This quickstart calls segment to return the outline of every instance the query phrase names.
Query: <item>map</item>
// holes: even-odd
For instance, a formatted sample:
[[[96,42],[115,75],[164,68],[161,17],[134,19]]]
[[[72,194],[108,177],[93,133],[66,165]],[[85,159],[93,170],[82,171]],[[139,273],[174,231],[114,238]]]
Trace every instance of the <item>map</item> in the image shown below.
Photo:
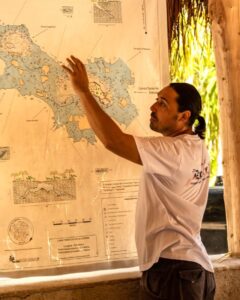
[[[83,117],[84,113],[77,96],[73,93],[68,76],[59,63],[52,58],[33,42],[26,25],[8,25],[4,26],[0,25],[0,57],[3,71],[0,77],[0,89],[17,89],[22,96],[35,96],[47,103],[54,113],[54,125],[56,129],[64,125],[69,135],[76,142],[84,138],[90,143],[96,142],[95,135],[91,129],[81,129],[78,120]],[[118,123],[128,125],[137,115],[137,111],[136,106],[132,104],[128,91],[128,86],[135,83],[130,70],[124,62],[120,59],[112,64],[105,62],[103,58],[98,58],[93,61],[89,61],[86,67],[89,72],[90,80],[90,87],[94,95],[101,105]]]
[[[101,143],[90,126],[80,99],[74,92],[68,74],[61,65],[68,64],[66,59],[72,55],[79,57],[86,67],[91,92],[100,106],[125,133],[137,136],[147,136],[155,134],[149,128],[150,109],[160,88],[168,83],[168,55],[165,1],[153,0],[50,0],[7,0],[0,4],[0,201],[1,220],[0,225],[0,275],[21,276],[21,272],[45,274],[49,272],[66,273],[77,267],[79,271],[95,270],[138,265],[134,236],[135,222],[135,211],[142,167],[117,156],[106,149]]]

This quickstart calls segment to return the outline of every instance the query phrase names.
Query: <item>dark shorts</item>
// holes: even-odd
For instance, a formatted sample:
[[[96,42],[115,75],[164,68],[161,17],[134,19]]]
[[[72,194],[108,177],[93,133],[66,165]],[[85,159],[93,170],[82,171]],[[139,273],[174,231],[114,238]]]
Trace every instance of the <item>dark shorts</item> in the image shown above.
[[[213,300],[215,292],[215,283],[214,274],[206,270],[199,264],[192,262],[160,258],[158,262],[153,265],[149,270],[143,272],[140,284],[140,300],[151,300],[155,299],[164,300]]]

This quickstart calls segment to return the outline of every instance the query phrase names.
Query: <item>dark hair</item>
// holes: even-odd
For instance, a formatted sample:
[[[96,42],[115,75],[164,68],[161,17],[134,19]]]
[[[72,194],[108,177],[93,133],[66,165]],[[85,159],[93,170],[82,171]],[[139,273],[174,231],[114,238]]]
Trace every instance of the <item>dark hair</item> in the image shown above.
[[[199,93],[196,88],[192,85],[187,83],[171,83],[170,85],[175,91],[178,95],[177,99],[178,107],[178,111],[181,112],[188,110],[191,112],[191,117],[190,115],[188,126],[192,126],[196,120],[198,120],[198,124],[194,129],[195,134],[196,134],[202,139],[206,138],[205,137],[206,126],[205,119],[200,115],[202,108],[202,104],[201,97]]]

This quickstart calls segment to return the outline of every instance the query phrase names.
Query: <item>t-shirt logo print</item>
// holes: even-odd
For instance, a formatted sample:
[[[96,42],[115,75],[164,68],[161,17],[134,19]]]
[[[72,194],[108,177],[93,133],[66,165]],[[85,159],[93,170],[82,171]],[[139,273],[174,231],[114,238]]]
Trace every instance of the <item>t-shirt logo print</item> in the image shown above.
[[[198,184],[205,180],[209,178],[210,174],[210,169],[209,164],[202,164],[201,166],[201,170],[197,169],[193,169],[192,174],[193,172],[193,178],[191,182],[191,184]]]

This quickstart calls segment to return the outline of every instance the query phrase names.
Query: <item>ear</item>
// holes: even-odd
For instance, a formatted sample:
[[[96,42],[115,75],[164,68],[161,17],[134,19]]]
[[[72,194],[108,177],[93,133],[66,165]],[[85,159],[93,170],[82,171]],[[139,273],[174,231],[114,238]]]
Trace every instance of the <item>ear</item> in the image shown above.
[[[181,112],[179,116],[179,121],[183,122],[183,123],[187,124],[191,116],[191,112],[190,110],[186,110],[186,111]]]

